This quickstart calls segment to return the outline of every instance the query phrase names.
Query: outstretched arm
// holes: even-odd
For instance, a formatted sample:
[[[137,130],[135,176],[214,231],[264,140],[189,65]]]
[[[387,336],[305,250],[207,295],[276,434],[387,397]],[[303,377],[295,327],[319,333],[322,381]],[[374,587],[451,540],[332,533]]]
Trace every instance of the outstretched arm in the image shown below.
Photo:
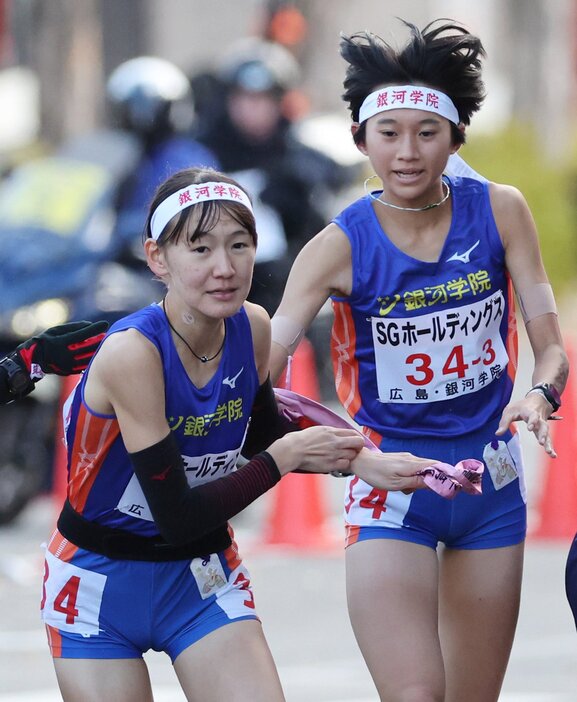
[[[370,485],[380,490],[409,492],[426,487],[424,476],[416,474],[436,463],[435,459],[422,458],[406,452],[383,453],[374,451],[364,448],[351,463],[351,472]]]
[[[273,317],[270,371],[273,384],[277,382],[286,365],[289,356],[293,354],[298,342],[331,294],[346,295],[350,294],[352,282],[350,245],[346,236],[336,224],[330,224],[304,246],[293,263],[285,288],[281,302]]]
[[[0,405],[24,397],[34,389],[35,383],[47,373],[66,375],[79,373],[85,369],[102,339],[108,327],[108,323],[104,321],[94,322],[80,321],[52,327],[23,343],[12,353],[0,360]]]
[[[519,191],[509,186],[491,184],[491,200],[497,224],[506,252],[506,262],[517,296],[523,299],[531,299],[549,284],[542,261],[536,228],[527,203]],[[565,388],[569,370],[568,358],[563,346],[557,315],[554,311],[548,311],[552,305],[546,302],[542,305],[532,305],[526,324],[526,329],[535,359],[532,381],[533,386],[542,383],[552,384],[560,396]],[[554,408],[542,393],[537,391],[526,394],[522,399],[509,403],[503,411],[497,434],[503,434],[513,421],[524,421],[548,454],[555,458],[556,454],[550,436],[548,419],[553,414]]]
[[[363,439],[354,430],[314,427],[279,438],[255,456],[243,467],[216,480],[189,488],[179,446],[166,420],[164,377],[160,356],[153,344],[133,328],[108,336],[90,369],[85,388],[85,401],[96,412],[116,415],[126,448],[158,529],[167,542],[176,545],[200,538],[225,522],[278,482],[284,474],[300,467],[312,472],[327,473],[334,469],[347,470],[351,462],[363,445]]]

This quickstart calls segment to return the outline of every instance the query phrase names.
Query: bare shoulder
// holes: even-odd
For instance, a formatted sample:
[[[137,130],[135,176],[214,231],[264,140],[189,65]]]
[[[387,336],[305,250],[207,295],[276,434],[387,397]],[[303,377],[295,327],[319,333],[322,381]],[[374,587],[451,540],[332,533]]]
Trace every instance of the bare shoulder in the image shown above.
[[[160,359],[158,351],[153,343],[135,329],[129,329],[112,334],[105,339],[94,358],[93,367],[99,371],[99,375],[103,378],[125,373],[131,374],[135,369],[142,368]]]
[[[264,335],[270,335],[270,318],[266,310],[262,306],[246,301],[243,305],[250,323],[253,338],[259,338]]]
[[[266,324],[267,322],[270,323],[270,318],[266,310],[260,305],[247,301],[246,300],[243,306],[251,324],[256,323]]]
[[[118,421],[125,446],[131,452],[140,450],[158,441],[166,435],[168,427],[166,418],[164,369],[159,351],[154,344],[136,329],[127,329],[113,334],[106,338],[95,357],[89,370],[85,388],[85,400],[93,411],[115,415]]]
[[[528,210],[528,206],[525,197],[519,189],[512,185],[489,182],[489,192],[491,203],[495,216],[506,217],[518,214]]]
[[[528,204],[524,196],[518,188],[510,185],[490,183],[489,191],[493,215],[502,240],[506,248],[514,241],[518,239],[525,241],[532,238],[536,238],[536,227]]]
[[[108,412],[116,397],[125,393],[131,395],[142,394],[146,388],[152,393],[163,389],[163,373],[160,355],[153,343],[134,328],[109,335],[103,342],[93,360],[89,370],[86,385],[86,395],[88,402],[95,410]],[[142,382],[145,377],[147,382]]]
[[[334,223],[330,223],[307,243],[303,249],[303,251],[308,248],[323,252],[330,255],[330,260],[341,255],[346,255],[350,256],[351,249],[349,239],[340,227]]]

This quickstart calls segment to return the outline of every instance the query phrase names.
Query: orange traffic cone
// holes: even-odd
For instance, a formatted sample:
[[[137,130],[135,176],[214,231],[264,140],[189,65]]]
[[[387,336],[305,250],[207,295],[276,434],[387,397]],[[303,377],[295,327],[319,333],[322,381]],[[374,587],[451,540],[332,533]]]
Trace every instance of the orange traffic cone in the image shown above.
[[[264,533],[264,544],[297,548],[301,550],[325,550],[335,548],[339,543],[338,534],[327,524],[327,508],[324,497],[324,482],[328,477],[318,474],[308,474],[292,473],[283,477],[271,492],[271,503]],[[313,346],[305,337],[299,345],[293,357],[290,372],[290,389],[317,401],[321,400]]]
[[[563,397],[563,404],[558,413],[565,418],[557,422],[551,422],[551,432],[553,444],[558,457],[554,460],[545,454],[543,470],[544,480],[539,504],[537,524],[534,531],[529,534],[530,538],[545,539],[572,540],[577,532],[577,440],[576,429],[577,387],[574,377],[575,369],[570,373]],[[573,368],[573,360],[577,358],[570,344],[566,343],[566,348]]]

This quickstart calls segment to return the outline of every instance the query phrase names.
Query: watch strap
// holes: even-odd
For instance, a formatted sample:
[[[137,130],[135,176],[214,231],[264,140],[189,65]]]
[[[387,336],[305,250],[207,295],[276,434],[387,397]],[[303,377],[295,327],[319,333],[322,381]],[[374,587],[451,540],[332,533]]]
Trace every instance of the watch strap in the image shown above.
[[[542,394],[553,409],[554,412],[560,408],[561,404],[560,400],[559,395],[555,388],[548,383],[539,383],[532,387],[527,394],[534,392],[538,392]]]

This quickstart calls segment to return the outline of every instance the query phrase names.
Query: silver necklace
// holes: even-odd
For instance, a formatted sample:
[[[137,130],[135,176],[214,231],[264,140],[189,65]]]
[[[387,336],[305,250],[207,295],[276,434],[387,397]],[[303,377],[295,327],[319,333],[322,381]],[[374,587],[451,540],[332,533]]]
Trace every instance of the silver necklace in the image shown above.
[[[364,181],[364,187],[365,191],[372,200],[377,202],[384,206],[402,211],[413,212],[422,212],[439,207],[447,201],[451,193],[449,184],[442,180],[442,185],[447,189],[442,199],[435,203],[431,203],[421,207],[415,208],[398,206],[380,199],[372,192],[368,191],[367,186],[368,182],[375,178],[377,176],[371,176]]]
[[[184,338],[174,327],[170,321],[165,306],[165,300],[163,297],[162,304],[162,308],[168,324],[171,329],[183,342],[188,348],[195,358],[196,358],[204,364],[213,360],[222,352],[224,345],[226,337],[226,323],[224,329],[224,334],[221,346],[219,348],[214,355],[209,357],[205,355],[198,355],[192,348],[188,342]]]

